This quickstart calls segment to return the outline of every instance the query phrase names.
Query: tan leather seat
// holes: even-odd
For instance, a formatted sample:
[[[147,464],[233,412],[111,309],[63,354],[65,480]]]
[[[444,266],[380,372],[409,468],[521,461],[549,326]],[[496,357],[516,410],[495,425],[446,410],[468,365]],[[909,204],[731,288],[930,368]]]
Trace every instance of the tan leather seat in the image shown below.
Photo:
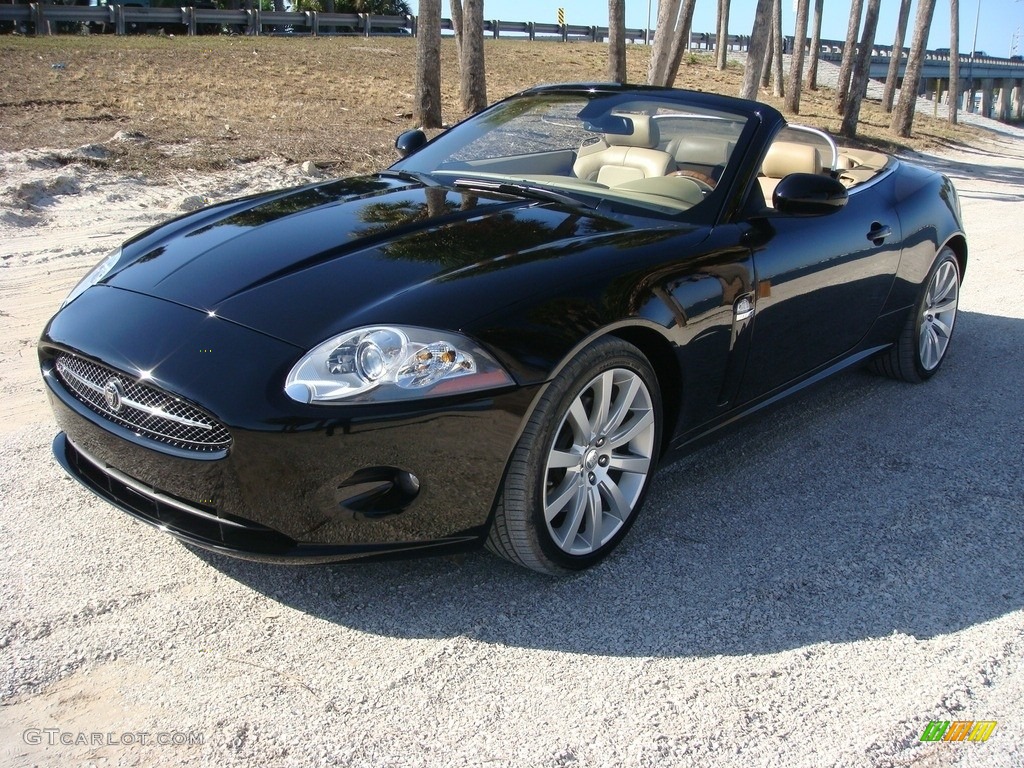
[[[603,140],[581,148],[573,168],[575,175],[580,179],[594,181],[612,187],[635,180],[666,175],[673,158],[666,152],[655,149],[659,141],[658,128],[648,115],[622,115],[632,121],[633,131],[630,135],[614,134],[604,134]]]
[[[773,193],[779,182],[786,176],[792,173],[802,173],[821,174],[823,168],[820,155],[816,147],[802,143],[775,141],[769,149],[761,166],[762,177],[758,178],[768,208],[773,206]]]
[[[726,165],[735,146],[735,142],[722,138],[711,136],[685,135],[670,141],[665,150],[672,155],[676,163],[683,167],[702,166],[710,168]]]

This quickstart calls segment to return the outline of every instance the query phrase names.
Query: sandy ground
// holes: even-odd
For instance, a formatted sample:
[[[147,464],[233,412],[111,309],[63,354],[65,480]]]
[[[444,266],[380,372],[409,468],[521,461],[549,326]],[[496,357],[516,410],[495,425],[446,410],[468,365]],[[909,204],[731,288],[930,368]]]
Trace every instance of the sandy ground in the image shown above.
[[[619,554],[594,571],[561,582],[541,578],[486,555],[356,567],[276,568],[236,562],[190,550],[97,500],[63,475],[49,454],[53,426],[35,364],[34,344],[46,320],[86,269],[129,234],[202,202],[306,180],[299,168],[270,163],[250,166],[244,172],[155,183],[75,163],[96,148],[0,155],[0,574],[0,764],[4,765],[703,766],[1024,766],[1024,467],[1021,356],[1024,342],[1024,264],[1020,257],[1024,140],[995,134],[990,148],[917,158],[955,177],[972,247],[953,353],[940,375],[924,386],[901,385],[857,372],[839,378],[661,471],[645,511]],[[919,735],[933,719],[999,721],[988,742],[923,744]]]

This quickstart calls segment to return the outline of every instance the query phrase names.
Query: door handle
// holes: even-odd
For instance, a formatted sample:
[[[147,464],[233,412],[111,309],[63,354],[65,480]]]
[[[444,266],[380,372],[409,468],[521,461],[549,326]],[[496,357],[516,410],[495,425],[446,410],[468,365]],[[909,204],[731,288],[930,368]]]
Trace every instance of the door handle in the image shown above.
[[[885,239],[892,235],[891,227],[875,222],[873,222],[871,230],[866,234],[867,239],[871,240],[875,245],[882,245]]]

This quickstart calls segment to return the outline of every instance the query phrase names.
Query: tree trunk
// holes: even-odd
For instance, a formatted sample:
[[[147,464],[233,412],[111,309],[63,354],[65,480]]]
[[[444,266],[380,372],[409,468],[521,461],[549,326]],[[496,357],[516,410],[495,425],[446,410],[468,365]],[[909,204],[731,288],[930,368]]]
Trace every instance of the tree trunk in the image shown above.
[[[912,44],[898,101],[894,110],[890,129],[900,137],[910,137],[917,96],[917,88],[923,66],[923,62],[935,6],[935,0],[919,0]]]
[[[768,88],[771,82],[771,76],[774,57],[774,49],[775,31],[772,25],[768,31],[768,40],[764,57],[760,78],[760,87],[764,89]]]
[[[876,33],[881,0],[868,0],[860,46],[852,77],[849,95],[841,128],[842,135],[852,138],[856,136],[856,132],[862,101],[865,94],[870,72],[872,53]]]
[[[959,95],[959,0],[950,0],[950,62],[948,108],[948,119],[951,124],[956,125],[958,121]]]
[[[774,88],[773,92],[776,97],[784,97],[784,80],[783,57],[784,41],[782,22],[782,0],[774,0],[772,13],[773,39],[773,48]]]
[[[626,65],[625,24],[625,0],[608,0],[609,16],[608,24],[609,30],[609,53],[608,76],[610,81],[618,83],[626,83],[627,78]]]
[[[484,49],[484,35],[483,0],[465,0],[464,5],[462,56],[460,63],[460,87],[462,110],[468,113],[475,113],[487,107]]]
[[[901,0],[901,4],[898,19],[896,33],[893,45],[893,49],[883,93],[882,103],[884,110],[888,113],[892,113],[894,97],[899,76],[899,67],[902,60],[902,53],[912,0]]]
[[[417,48],[417,64],[415,114],[417,120],[423,128],[442,128],[441,105],[440,50],[441,36],[440,32],[441,6],[440,0],[420,0],[419,5]]]
[[[863,0],[851,0],[851,7],[846,40],[844,46],[834,104],[836,114],[844,115],[856,51],[858,34],[863,7]]]
[[[794,42],[789,78],[788,89],[785,100],[785,109],[795,114],[799,114],[801,92],[803,85],[803,69],[807,37],[809,0],[797,0]]]
[[[461,67],[462,57],[462,50],[464,23],[464,17],[462,5],[462,0],[449,0],[450,4],[450,11],[452,24],[454,31],[456,46],[456,55]]]
[[[758,84],[767,46],[770,28],[769,22],[771,14],[772,0],[758,0],[747,53],[747,63],[739,95],[742,98],[753,99],[757,97]]]
[[[729,36],[728,32],[730,5],[730,0],[718,0],[717,32],[716,35],[717,40],[716,61],[717,69],[722,70],[726,70],[729,44]]]
[[[807,76],[807,85],[808,89],[813,91],[817,90],[817,83],[818,65],[820,57],[822,17],[824,0],[815,0],[815,7],[814,14],[813,29],[809,53],[810,59]]]
[[[663,85],[666,80],[665,73],[667,72],[673,41],[673,32],[680,5],[680,0],[661,0],[658,5],[658,11],[654,41],[652,48],[647,81],[649,85]]]
[[[689,51],[690,36],[695,5],[695,0],[683,0],[679,13],[676,28],[673,35],[673,42],[669,61],[663,85],[670,87],[674,84],[683,56]]]

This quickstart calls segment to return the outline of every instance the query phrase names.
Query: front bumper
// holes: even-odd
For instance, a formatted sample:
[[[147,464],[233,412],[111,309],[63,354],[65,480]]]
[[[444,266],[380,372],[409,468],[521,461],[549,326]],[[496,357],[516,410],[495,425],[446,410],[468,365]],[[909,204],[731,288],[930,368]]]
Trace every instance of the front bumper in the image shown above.
[[[122,292],[108,292],[106,301],[118,300],[134,323],[109,323],[96,334],[99,313],[88,313],[91,289],[56,316],[40,341],[40,358],[51,406],[61,433],[54,442],[55,457],[71,475],[104,499],[140,519],[193,544],[230,555],[259,560],[323,562],[443,552],[468,548],[484,540],[507,460],[538,387],[527,387],[400,403],[351,406],[308,406],[290,402],[274,383],[293,361],[296,350],[238,325],[212,321],[194,311]],[[147,439],[87,408],[54,373],[56,356],[69,353],[106,367],[128,381],[145,368],[163,391],[199,406],[228,429],[230,447],[211,454],[194,454]],[[153,344],[154,334],[136,332],[161,323],[179,330],[171,346],[163,349]],[[229,350],[223,363],[195,351],[203,346]],[[271,373],[256,379],[254,359],[264,361]]]
[[[56,459],[69,474],[100,497],[141,520],[199,547],[246,559],[276,562],[324,562],[445,553],[478,546],[486,536],[493,503],[520,420],[512,411],[492,408],[407,421],[404,425],[364,425],[358,432],[324,431],[300,434],[234,434],[235,444],[228,456],[214,461],[181,458],[139,446],[114,435],[66,403],[51,382],[50,399],[61,430],[52,444]],[[383,460],[416,476],[420,484],[416,498],[402,499],[391,508],[384,504],[360,508],[358,488],[346,482],[368,468],[383,469]]]

